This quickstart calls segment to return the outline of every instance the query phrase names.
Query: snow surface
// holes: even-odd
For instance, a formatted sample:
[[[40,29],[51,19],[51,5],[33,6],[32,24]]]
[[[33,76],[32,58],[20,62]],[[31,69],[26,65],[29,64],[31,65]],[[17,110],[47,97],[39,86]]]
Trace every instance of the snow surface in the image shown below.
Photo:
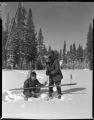
[[[61,98],[61,100],[55,98],[51,100],[47,101],[47,96],[48,95],[44,94],[48,92],[48,89],[43,89],[41,95],[39,99],[33,98],[34,99],[31,98],[30,97],[28,101],[23,100],[22,93],[18,91],[16,91],[17,95],[12,93],[12,95],[10,91],[7,90],[14,88],[18,88],[22,87],[24,82],[28,76],[28,72],[30,71],[22,70],[24,71],[16,70],[2,70],[2,93],[6,93],[5,94],[6,97],[7,95],[6,101],[3,101],[3,94],[2,95],[2,114],[3,118],[19,118],[42,119],[53,119],[76,118],[91,118],[92,116],[92,71],[88,70],[84,71],[85,70],[62,70],[63,75],[62,84],[69,83],[77,83],[77,85],[71,86],[62,86],[62,93],[64,93]],[[37,72],[37,77],[41,83],[45,83],[43,82],[48,81],[48,77],[45,75],[45,71],[38,71],[37,69],[36,74]],[[56,94],[56,88],[54,88],[54,94]],[[15,98],[17,99],[13,100],[11,100]],[[72,75],[72,80],[71,77],[71,73]]]

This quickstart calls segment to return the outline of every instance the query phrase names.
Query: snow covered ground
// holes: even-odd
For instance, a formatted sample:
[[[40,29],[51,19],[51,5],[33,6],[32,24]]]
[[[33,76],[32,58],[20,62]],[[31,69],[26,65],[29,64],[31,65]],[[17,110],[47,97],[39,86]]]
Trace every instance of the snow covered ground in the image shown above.
[[[47,101],[40,99],[33,99],[29,101],[25,101],[23,100],[7,102],[2,101],[2,117],[5,118],[19,118],[42,119],[52,119],[77,118],[91,118],[92,116],[92,71],[88,70],[62,70],[63,75],[62,84],[67,83],[73,82],[74,84],[76,81],[77,85],[73,86],[63,86],[62,89],[62,93],[64,93],[62,100],[54,99]],[[13,88],[17,88],[22,87],[24,82],[27,77],[28,71],[22,70],[24,71],[16,70],[2,70],[2,92]],[[45,71],[36,71],[37,75],[38,78],[41,83],[48,80],[48,78],[45,74]],[[70,75],[72,74],[72,79],[70,79]],[[46,93],[48,90],[49,89],[45,89]]]

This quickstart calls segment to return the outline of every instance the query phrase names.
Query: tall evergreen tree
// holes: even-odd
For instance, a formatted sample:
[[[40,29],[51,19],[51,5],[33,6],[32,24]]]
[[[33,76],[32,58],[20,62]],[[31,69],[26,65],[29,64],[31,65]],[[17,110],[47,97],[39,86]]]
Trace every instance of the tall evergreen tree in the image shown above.
[[[74,42],[73,45],[73,54],[72,52],[73,56],[73,61],[77,60],[76,59],[76,47]]]
[[[72,54],[73,49],[72,45],[70,45],[70,51]]]
[[[10,30],[10,23],[9,12],[7,15],[5,26],[5,28],[3,40],[2,42],[4,43],[2,49],[3,47],[3,51],[4,61],[4,66],[6,66],[6,61],[7,63],[6,58],[6,56],[7,52],[5,48],[8,38]]]
[[[45,62],[44,57],[47,53],[47,51],[46,47],[44,43],[44,39],[42,31],[42,29],[40,28],[38,36],[38,60],[40,60],[41,64],[44,65],[44,60]]]
[[[88,54],[87,47],[84,49],[83,50],[83,58],[86,63],[90,62],[89,61],[88,58]]]
[[[4,27],[2,25],[2,53],[4,51],[5,45],[6,44],[5,35]]]
[[[70,51],[67,51],[67,63],[70,63],[71,62]]]
[[[9,35],[8,38],[7,42],[5,47],[7,52],[7,66],[10,66],[14,64],[14,49],[16,46],[16,44],[15,39],[16,39],[15,35],[15,31],[16,25],[15,20],[13,17],[11,24],[11,30]],[[17,47],[18,47],[18,46],[17,45]]]
[[[4,27],[2,25],[2,67],[4,68],[5,56],[5,44],[6,42],[4,38],[5,34]]]
[[[17,27],[22,29],[25,25],[24,19],[25,20],[26,19],[25,15],[26,15],[25,9],[26,8],[22,7],[21,2],[19,2],[17,11],[15,17],[17,25]]]
[[[24,7],[22,7],[21,2],[19,2],[17,11],[15,17],[16,22],[17,26],[16,27],[16,32],[15,30],[16,34],[16,40],[18,40],[17,43],[19,46],[19,54],[20,58],[19,63],[20,68],[22,69],[23,62],[25,58],[25,52],[26,48],[25,50],[26,46],[25,44],[26,42],[26,38],[25,40],[26,32],[26,26],[25,22],[26,18],[26,11]]]
[[[46,46],[44,44],[44,48],[43,52],[44,50],[44,55],[47,55],[48,52]]]
[[[25,55],[24,50],[25,47],[23,46],[25,39],[26,30],[25,26],[26,28],[25,23],[25,13],[23,12],[23,8],[20,2],[19,2],[17,11],[15,17],[14,19],[13,17],[11,24],[12,22],[11,26],[11,30],[10,33],[7,43],[6,47],[7,45],[7,55],[8,61],[12,61],[8,63],[11,65],[12,63],[14,67],[18,62],[18,67],[19,65],[22,69],[23,60]]]
[[[43,55],[41,54],[43,54],[43,50],[45,46],[44,45],[44,40],[43,42],[44,38],[42,33],[42,29],[40,27],[38,38],[38,48],[39,54]]]
[[[28,13],[26,25],[27,25],[27,31],[26,35],[27,45],[27,60],[28,62],[32,62],[34,65],[37,58],[37,40],[36,35],[37,35],[35,31],[35,27],[33,21],[32,12],[31,8],[30,8]]]
[[[93,69],[93,29],[91,23],[89,26],[89,30],[87,34],[87,53],[88,51],[87,55],[88,53],[88,57],[90,64],[90,69]]]
[[[6,29],[7,34],[8,33],[10,29],[10,23],[9,12],[7,15],[6,24],[5,22]]]
[[[66,41],[64,41],[64,45],[63,52],[63,63],[67,63],[66,50]]]
[[[79,44],[77,51],[77,60],[80,62],[84,61],[83,60],[83,49],[81,45]]]
[[[70,51],[68,53],[70,63],[71,62],[73,61],[73,47],[74,46],[70,45]]]
[[[49,46],[48,51],[48,53],[52,50],[51,46]]]
[[[38,38],[38,48],[39,56],[43,57],[47,52],[46,45],[45,47],[43,34],[42,31],[42,29],[40,27]]]
[[[66,41],[64,41],[64,46],[63,51],[63,55],[66,55]]]

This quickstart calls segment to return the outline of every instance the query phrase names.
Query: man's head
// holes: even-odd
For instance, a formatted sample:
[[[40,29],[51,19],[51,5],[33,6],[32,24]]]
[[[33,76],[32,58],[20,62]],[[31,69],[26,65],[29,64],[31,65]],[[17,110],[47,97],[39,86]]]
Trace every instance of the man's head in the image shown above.
[[[50,51],[48,57],[50,62],[53,62],[55,60],[55,56],[54,51]]]
[[[36,72],[32,71],[30,75],[31,80],[35,80],[36,78]]]
[[[48,53],[48,54],[44,56],[46,63],[53,63],[56,58],[57,60],[57,52],[52,50],[49,52]]]

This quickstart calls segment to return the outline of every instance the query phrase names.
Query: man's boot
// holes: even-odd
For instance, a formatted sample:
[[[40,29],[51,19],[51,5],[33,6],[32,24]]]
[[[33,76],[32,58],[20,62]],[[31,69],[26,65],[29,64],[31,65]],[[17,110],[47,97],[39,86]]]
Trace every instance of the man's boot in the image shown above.
[[[53,98],[52,93],[49,93],[49,98],[53,99],[51,98]]]

